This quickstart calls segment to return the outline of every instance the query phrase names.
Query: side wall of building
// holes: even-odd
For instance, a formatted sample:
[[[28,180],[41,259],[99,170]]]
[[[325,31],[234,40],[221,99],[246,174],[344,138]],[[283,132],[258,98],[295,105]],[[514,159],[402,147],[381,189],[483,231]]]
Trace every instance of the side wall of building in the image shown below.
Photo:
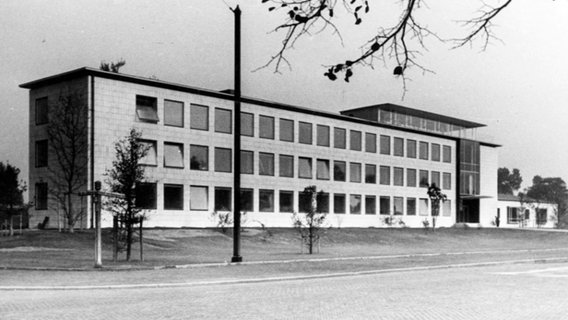
[[[480,150],[480,194],[482,197],[480,200],[480,225],[484,227],[488,227],[493,225],[497,211],[497,182],[498,160],[498,151],[496,148],[481,145]]]

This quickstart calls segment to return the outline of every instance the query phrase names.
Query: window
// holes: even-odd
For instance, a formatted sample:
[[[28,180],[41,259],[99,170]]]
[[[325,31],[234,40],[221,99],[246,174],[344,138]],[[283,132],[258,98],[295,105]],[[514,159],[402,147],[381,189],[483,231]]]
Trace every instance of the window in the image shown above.
[[[143,148],[147,148],[147,152],[145,156],[141,159],[140,160],[140,164],[144,165],[157,166],[157,143],[156,141],[146,140],[139,140],[139,141]]]
[[[351,194],[350,197],[350,214],[361,214],[361,195],[353,194]]]
[[[391,151],[390,140],[390,136],[382,135],[380,137],[380,153],[386,155],[390,155]]]
[[[403,157],[404,155],[404,139],[402,138],[396,137],[393,139],[394,149],[394,153],[393,151],[394,156],[398,156]]]
[[[403,215],[404,209],[403,207],[404,199],[403,197],[393,197],[393,203],[394,215]]]
[[[419,158],[424,160],[428,160],[429,159],[428,144],[427,142],[422,142],[422,140],[419,144]]]
[[[346,148],[346,130],[341,128],[334,128],[334,146],[335,148],[344,149]]]
[[[312,144],[312,124],[310,123],[303,122],[299,122],[299,143],[306,144]]]
[[[330,179],[329,160],[319,159],[317,159],[316,164],[316,175],[317,179],[322,180],[328,180]]]
[[[334,213],[337,214],[345,214],[346,210],[346,201],[345,194],[334,194]]]
[[[422,187],[429,187],[429,183],[428,172],[427,170],[420,170],[419,173],[419,186]]]
[[[388,166],[380,166],[380,184],[383,185],[390,185],[391,181],[390,180],[390,167]]]
[[[190,186],[190,210],[197,210],[204,211],[209,210],[208,197],[208,187],[204,186]]]
[[[416,158],[417,156],[417,142],[414,140],[407,140],[407,149],[406,147],[407,153],[407,157],[410,158]]]
[[[240,157],[240,162],[241,174],[254,174],[254,152],[252,151],[241,150]]]
[[[380,212],[378,212],[382,215],[389,215],[391,214],[390,203],[390,197],[388,196],[381,196],[379,205],[380,207]]]
[[[442,204],[442,215],[445,216],[451,216],[451,200],[445,200]]]
[[[350,149],[356,151],[361,151],[362,149],[362,140],[361,142],[362,136],[360,131],[350,130]]]
[[[537,208],[536,221],[537,225],[540,226],[541,226],[547,223],[547,209],[545,208],[539,208],[538,210]]]
[[[346,162],[342,161],[334,161],[334,181],[346,181]]]
[[[240,194],[240,204],[241,212],[250,212],[254,211],[253,205],[254,193],[253,189],[241,189]]]
[[[168,100],[164,100],[164,125],[179,127],[184,127],[184,106],[183,102]]]
[[[447,190],[451,190],[451,173],[443,173],[442,184],[442,189]]]
[[[157,209],[157,183],[138,183],[135,188],[135,204],[138,209]]]
[[[452,156],[451,153],[451,146],[444,145],[443,148],[443,162],[450,163],[451,163]]]
[[[259,130],[259,134],[260,138],[270,139],[274,139],[274,118],[272,117],[260,115],[259,118],[259,126],[260,126]]]
[[[47,167],[48,165],[48,140],[40,140],[35,142],[35,166],[36,168],[43,167]]]
[[[317,205],[317,212],[320,213],[329,213],[329,201],[330,201],[329,197],[329,193],[318,192],[316,197]]]
[[[214,151],[215,155],[214,153],[215,160],[214,167],[216,172],[232,172],[232,158],[231,154],[232,150],[231,149],[221,148],[215,148]]]
[[[434,144],[434,142],[431,146],[432,150],[431,151],[431,160],[434,161],[438,161],[439,163],[441,156],[441,152],[440,145],[438,144]]]
[[[396,167],[394,168],[393,169],[393,185],[398,186],[404,186],[404,169],[402,168]]]
[[[43,182],[40,182],[35,184],[35,209],[38,210],[47,210],[48,208],[48,184]]]
[[[377,145],[376,138],[376,134],[370,133],[365,133],[365,150],[366,152],[375,153],[377,152]]]
[[[440,181],[440,172],[435,171],[431,171],[431,184],[436,186],[439,187],[441,186]]]
[[[317,131],[317,145],[320,146],[324,146],[329,147],[330,145],[330,127],[325,125],[317,125],[316,129]]]
[[[241,123],[240,132],[242,136],[248,136],[253,137],[254,135],[254,115],[250,113],[241,112],[240,119]]]
[[[232,133],[232,111],[227,109],[215,108],[215,132],[226,133]]]
[[[184,201],[183,200],[183,185],[168,184],[164,184],[163,188],[164,192],[164,206],[163,204],[165,210],[183,210]]]
[[[512,224],[520,222],[522,220],[521,215],[521,208],[513,207],[507,207],[507,222],[508,224]]]
[[[362,167],[360,163],[350,163],[350,182],[360,183],[361,181],[361,173]]]
[[[159,119],[157,112],[157,100],[155,97],[151,97],[136,95],[136,109],[137,121],[141,122],[158,123]]]
[[[260,191],[259,189],[259,211],[262,212],[274,212],[274,190],[265,190],[261,189]]]
[[[407,198],[406,205],[407,205],[406,210],[407,208],[407,215],[416,215],[416,198]]]
[[[35,119],[36,125],[48,124],[49,120],[48,103],[48,99],[47,97],[43,97],[35,100]]]
[[[294,212],[293,208],[294,196],[294,192],[292,191],[280,191],[279,196],[279,211],[285,213],[290,213]]]
[[[303,213],[307,213],[311,210],[312,202],[311,193],[307,192],[301,191],[298,193],[299,207],[299,212]]]
[[[417,172],[416,169],[407,169],[407,186],[410,187],[416,187],[417,176]]]
[[[208,114],[209,109],[207,106],[197,105],[190,105],[190,128],[200,130],[209,130],[209,112]]]
[[[311,179],[312,177],[312,159],[310,158],[303,157],[299,157],[299,178],[306,178]]]
[[[259,175],[272,176],[274,176],[274,154],[270,153],[266,153],[260,152],[259,155]]]
[[[365,214],[376,214],[376,196],[367,195],[366,197],[365,195]]]
[[[294,121],[292,120],[285,119],[281,119],[279,120],[280,128],[280,139],[281,141],[294,142]]]
[[[426,198],[420,198],[419,201],[419,215],[422,216],[428,216],[428,199]]]
[[[376,182],[376,165],[370,164],[366,164],[365,167],[365,183],[371,183],[375,184]]]
[[[208,171],[208,146],[190,145],[190,170],[197,170]]]
[[[164,142],[164,167],[180,168],[184,168],[183,151],[183,144],[175,143]]]
[[[294,157],[289,155],[279,155],[279,171],[280,177],[294,177]]]
[[[232,201],[231,188],[220,187],[216,187],[214,191],[214,210],[217,211],[231,211],[232,205]]]

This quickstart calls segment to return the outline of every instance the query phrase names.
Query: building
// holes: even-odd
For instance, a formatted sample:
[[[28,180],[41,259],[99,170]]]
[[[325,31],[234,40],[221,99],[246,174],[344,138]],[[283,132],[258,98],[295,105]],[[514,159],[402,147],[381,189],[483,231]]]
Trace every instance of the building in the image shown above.
[[[307,185],[315,185],[324,192],[318,204],[320,210],[329,212],[329,225],[340,227],[370,227],[399,226],[422,227],[423,221],[430,218],[431,206],[425,187],[429,182],[440,186],[449,199],[441,205],[437,226],[451,226],[457,223],[471,223],[491,226],[497,207],[497,145],[476,140],[476,129],[482,124],[391,104],[382,104],[346,110],[339,114],[251,98],[243,97],[240,117],[242,142],[241,161],[242,207],[246,213],[245,226],[291,226],[291,213],[304,211],[306,200],[301,192]],[[148,182],[136,188],[147,211],[147,226],[164,227],[209,227],[215,224],[210,214],[215,211],[230,211],[233,176],[234,97],[231,91],[213,91],[167,82],[86,68],[79,69],[26,83],[20,86],[30,90],[30,189],[35,205],[32,226],[51,215],[51,221],[57,221],[57,206],[48,195],[50,169],[53,159],[46,132],[50,108],[56,107],[60,95],[72,93],[85,105],[88,152],[82,157],[88,169],[83,180],[85,189],[91,189],[95,180],[105,181],[105,171],[111,167],[114,156],[113,144],[133,127],[143,131],[143,141],[151,148],[145,162]],[[80,223],[91,224],[89,203],[82,200],[77,205],[84,207],[89,216]],[[108,225],[110,219],[107,213],[103,221]]]
[[[507,194],[498,194],[498,199],[497,216],[500,220],[499,227],[516,228],[554,228],[556,225],[556,221],[557,205],[555,204],[544,201],[540,201],[526,197],[522,198],[518,196]]]

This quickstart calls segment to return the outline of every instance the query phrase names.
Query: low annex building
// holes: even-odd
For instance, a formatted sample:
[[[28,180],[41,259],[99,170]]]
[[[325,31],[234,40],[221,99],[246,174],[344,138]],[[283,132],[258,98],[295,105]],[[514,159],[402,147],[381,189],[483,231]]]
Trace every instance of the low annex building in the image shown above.
[[[556,216],[557,210],[557,205],[549,202],[537,200],[526,197],[522,198],[516,195],[508,194],[498,194],[498,201],[497,214],[495,219],[499,218],[499,227],[516,228],[555,228],[557,220]]]
[[[244,225],[291,227],[291,212],[305,212],[307,199],[301,193],[306,186],[313,185],[324,191],[318,202],[319,210],[329,213],[329,225],[339,227],[380,227],[397,226],[422,227],[424,219],[431,219],[431,204],[426,193],[429,182],[440,186],[448,198],[441,206],[436,226],[451,226],[457,223],[473,223],[490,227],[497,211],[497,145],[476,140],[475,132],[482,124],[392,104],[380,104],[346,110],[339,114],[247,97],[241,99],[242,113],[238,115],[241,122],[242,149],[239,155],[233,153],[234,115],[233,109],[234,97],[231,91],[212,91],[174,83],[87,68],[75,70],[22,84],[29,92],[30,193],[35,205],[31,212],[32,226],[50,216],[51,224],[61,220],[60,208],[51,196],[50,175],[58,173],[53,170],[54,157],[46,131],[50,110],[56,108],[60,95],[73,93],[85,107],[87,153],[81,156],[87,169],[83,178],[84,190],[91,189],[95,180],[105,181],[105,175],[115,157],[113,145],[133,128],[140,130],[150,151],[144,162],[148,180],[136,189],[148,219],[144,226],[167,227],[210,227],[216,225],[211,216],[212,211],[231,211],[234,156],[241,158],[241,206],[247,213]],[[76,202],[86,213],[80,224],[86,227],[91,223],[92,211],[88,199]],[[107,212],[102,220],[107,226],[112,222]]]

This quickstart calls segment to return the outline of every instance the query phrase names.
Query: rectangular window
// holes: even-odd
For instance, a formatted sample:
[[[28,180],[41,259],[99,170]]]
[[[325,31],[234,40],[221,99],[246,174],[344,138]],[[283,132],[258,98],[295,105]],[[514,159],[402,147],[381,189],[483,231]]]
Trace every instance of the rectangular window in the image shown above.
[[[377,147],[376,134],[370,133],[365,133],[365,150],[366,152],[375,153],[377,152]]]
[[[341,128],[334,128],[334,146],[335,148],[344,149],[346,148],[346,130]]]
[[[366,164],[365,167],[365,183],[370,183],[375,184],[376,182],[376,165],[370,164]]]
[[[426,170],[420,170],[419,173],[419,186],[422,187],[429,187],[429,182],[428,171]]]
[[[393,197],[393,205],[394,215],[403,215],[404,209],[403,207],[404,199],[403,197]]]
[[[159,122],[159,119],[157,111],[157,98],[137,95],[136,98],[136,109],[137,121],[142,122],[156,123]]]
[[[513,207],[507,207],[507,223],[510,224],[514,224],[519,222],[520,220],[521,222],[521,208]]]
[[[254,114],[250,113],[241,112],[240,119],[241,123],[240,132],[242,136],[246,136],[253,137],[254,135]]]
[[[35,183],[35,209],[38,210],[47,210],[48,208],[48,184],[43,182],[39,183]]]
[[[431,148],[432,148],[431,153],[431,157],[432,161],[437,161],[439,162],[441,158],[441,148],[439,144],[436,144],[432,143]]]
[[[391,214],[390,201],[390,197],[388,196],[381,196],[380,199],[380,214],[383,215],[389,215]]]
[[[329,213],[329,201],[330,201],[329,197],[329,193],[318,192],[317,197],[316,195],[317,207],[317,212],[320,213]]]
[[[311,199],[311,194],[307,192],[301,191],[298,194],[299,208],[299,212],[304,213],[308,213],[311,209],[312,203]]]
[[[289,155],[279,155],[279,173],[280,177],[294,177],[294,157]]]
[[[259,155],[259,175],[272,176],[274,176],[274,154],[270,153],[266,153],[260,152]]]
[[[350,130],[350,150],[359,151],[363,150],[362,149],[362,134],[360,131]]]
[[[254,174],[254,152],[252,151],[241,150],[240,156],[240,160],[241,174]]]
[[[214,167],[216,172],[232,172],[232,154],[231,156],[232,151],[231,149],[223,148],[217,148],[217,146],[214,150],[214,156],[215,158],[214,163]]]
[[[376,214],[376,196],[368,195],[366,196],[365,197],[365,214]]]
[[[445,216],[451,216],[451,200],[445,200],[442,204],[442,215]]]
[[[443,173],[442,185],[442,189],[447,190],[451,190],[451,173]]]
[[[232,111],[227,109],[215,108],[215,132],[226,133],[231,134],[232,132]]]
[[[274,119],[275,118],[267,116],[261,115],[259,117],[259,134],[260,138],[270,139],[274,139]]]
[[[190,129],[205,130],[205,131],[209,130],[209,109],[207,106],[197,105],[192,104],[190,107]]]
[[[345,194],[334,194],[334,213],[337,214],[345,214],[346,210],[346,198]]]
[[[298,169],[299,174],[299,178],[306,178],[311,179],[312,177],[312,160],[311,158],[303,157],[299,157],[299,171]]]
[[[417,173],[416,169],[407,169],[407,186],[410,187],[416,187],[417,183],[416,184],[417,178]]]
[[[47,97],[43,97],[35,100],[35,121],[36,125],[48,124],[49,120],[49,114],[48,99]]]
[[[164,142],[164,167],[179,168],[183,168],[184,166],[183,151],[183,144],[175,143]]]
[[[317,128],[317,144],[318,146],[322,146],[329,147],[330,145],[330,127],[325,125],[317,125],[316,130]]]
[[[404,169],[402,168],[396,167],[394,168],[393,169],[393,185],[398,186],[404,186]]]
[[[416,158],[417,156],[417,144],[416,140],[407,140],[407,157],[410,158]]]
[[[547,216],[548,218],[547,209],[545,208],[537,209],[537,213],[536,222],[538,226],[541,226],[547,223]]]
[[[311,123],[303,122],[299,122],[299,143],[306,144],[312,144],[312,125]]]
[[[294,200],[294,192],[292,191],[280,191],[279,194],[279,211],[283,213],[290,213],[294,212],[293,208]]]
[[[281,141],[294,142],[294,122],[293,120],[283,119],[279,119],[279,123],[280,127],[279,129],[280,135],[280,139]]]
[[[168,100],[164,100],[164,125],[171,126],[180,127],[184,127],[184,106],[183,102]]]
[[[208,195],[208,186],[190,186],[190,210],[195,210],[204,211],[209,210]]]
[[[419,215],[422,216],[428,216],[428,199],[426,198],[420,198],[419,201]]]
[[[190,169],[195,170],[208,171],[208,163],[209,159],[208,154],[208,146],[190,145]]]
[[[183,200],[183,185],[171,184],[164,184],[163,189],[164,203],[163,205],[165,210],[183,210],[184,201]]]
[[[135,186],[135,202],[136,208],[141,209],[157,209],[157,183],[140,183]]]
[[[342,161],[334,161],[334,181],[346,181],[346,162]]]
[[[259,189],[259,211],[262,212],[274,212],[274,190],[265,190],[261,189],[260,191]]]
[[[35,166],[36,168],[43,167],[47,167],[48,165],[48,140],[40,140],[35,142]]]
[[[231,188],[220,187],[216,187],[214,191],[214,210],[217,211],[231,211],[232,209],[232,193]]]
[[[394,153],[393,151],[394,156],[398,156],[403,157],[404,155],[404,140],[403,138],[395,137],[393,142],[394,146]]]
[[[250,212],[254,211],[253,205],[254,197],[254,190],[252,189],[241,189],[240,194],[240,200],[241,212]]]
[[[317,159],[316,164],[316,176],[318,180],[328,180],[330,179],[329,160],[319,159]]]
[[[147,149],[147,152],[145,156],[141,159],[140,160],[140,164],[145,165],[153,166],[157,166],[157,143],[156,141],[148,140],[139,140],[139,141],[142,146],[142,147]]]
[[[451,163],[452,156],[451,153],[451,146],[444,145],[443,148],[443,162],[450,163]]]
[[[382,135],[380,137],[380,153],[386,155],[390,155],[391,151],[390,138],[390,136]]]
[[[362,167],[361,163],[355,163],[351,162],[350,165],[350,182],[360,183],[361,181],[361,173]]]
[[[350,197],[350,214],[361,214],[361,195],[355,194],[351,194]]]
[[[380,184],[383,185],[390,185],[391,183],[390,171],[390,167],[388,166],[380,166]]]
[[[431,184],[436,186],[438,187],[442,186],[440,184],[440,172],[435,171],[431,171]]]
[[[406,207],[407,211],[406,210],[407,215],[411,215],[412,216],[416,215],[416,198],[407,198],[406,205],[408,206]]]
[[[420,141],[422,142],[419,142],[419,158],[424,160],[428,160],[429,159],[429,155],[428,144],[427,142]]]

